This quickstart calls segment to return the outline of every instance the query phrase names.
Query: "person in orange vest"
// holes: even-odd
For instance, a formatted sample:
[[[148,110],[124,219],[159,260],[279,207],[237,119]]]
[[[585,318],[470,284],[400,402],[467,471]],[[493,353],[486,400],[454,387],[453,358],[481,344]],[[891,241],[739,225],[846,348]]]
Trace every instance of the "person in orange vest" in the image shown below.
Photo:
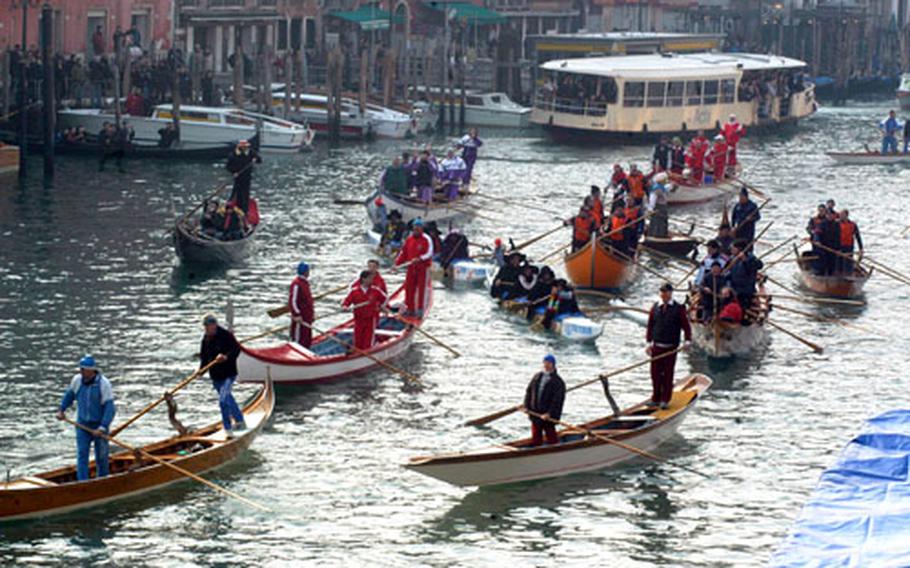
[[[723,135],[719,134],[714,138],[714,143],[705,159],[712,166],[713,183],[719,183],[723,181],[725,177],[727,160],[727,154],[728,148]]]
[[[845,274],[852,274],[854,271],[854,262],[852,258],[854,249],[854,243],[858,244],[859,248],[859,258],[862,258],[863,250],[864,249],[860,232],[858,225],[849,218],[849,211],[845,209],[839,213],[840,245],[840,251],[851,258],[843,257],[839,257],[841,269]]]
[[[692,179],[698,184],[703,183],[705,164],[705,158],[710,146],[703,130],[699,130],[696,136],[690,143],[687,154],[686,163],[691,172]]]
[[[406,312],[402,315],[414,317],[422,317],[427,298],[427,287],[429,271],[434,250],[431,238],[424,233],[424,224],[421,218],[416,218],[412,224],[413,232],[405,241],[395,261],[393,271],[396,271],[398,266],[408,263],[405,282],[405,300]]]
[[[623,232],[624,238],[624,247],[627,253],[631,255],[635,249],[643,228],[643,222],[639,222],[641,212],[641,208],[637,202],[630,202],[624,209],[624,215],[626,224]]]
[[[736,150],[738,142],[745,136],[745,128],[738,121],[735,114],[730,114],[728,122],[722,127],[721,132],[727,144],[728,149],[727,158],[727,167],[735,167],[737,163],[737,159]]]
[[[625,255],[625,237],[626,220],[623,203],[619,202],[615,208],[610,218],[609,224],[605,226],[603,230],[608,245],[615,250]]]
[[[353,344],[356,350],[369,350],[374,345],[374,335],[380,311],[385,308],[386,295],[379,287],[374,284],[374,274],[368,270],[363,270],[360,275],[358,285],[351,289],[348,295],[342,303],[342,307],[353,310],[354,320],[354,331]]]
[[[641,202],[646,196],[645,184],[646,182],[644,174],[639,170],[636,164],[630,164],[630,171],[627,178],[628,190],[628,196],[632,201]]]
[[[595,230],[598,230],[603,225],[604,217],[604,207],[600,188],[595,185],[591,185],[590,201],[591,215],[595,224]]]
[[[309,273],[309,265],[305,262],[299,262],[297,270],[297,274],[290,287],[288,305],[291,317],[290,334],[291,340],[306,348],[310,347],[312,343],[312,331],[311,326],[314,319],[314,303],[308,279]]]
[[[595,220],[591,213],[589,205],[583,205],[580,209],[578,215],[565,221],[564,225],[573,227],[572,248],[573,252],[582,248],[590,241],[592,235],[596,231]]]

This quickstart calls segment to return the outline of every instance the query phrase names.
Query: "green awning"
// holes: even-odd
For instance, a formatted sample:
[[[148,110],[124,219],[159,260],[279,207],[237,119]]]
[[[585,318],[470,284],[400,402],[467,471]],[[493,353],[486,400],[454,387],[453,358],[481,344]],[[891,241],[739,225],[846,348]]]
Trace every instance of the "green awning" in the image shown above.
[[[331,12],[330,15],[353,23],[359,24],[360,28],[367,31],[374,30],[384,30],[389,28],[390,22],[390,15],[388,11],[382,10],[372,5],[364,5],[354,11],[341,11]]]
[[[471,24],[478,24],[482,25],[491,24],[497,24],[506,22],[506,17],[499,13],[489,9],[474,4],[463,2],[445,2],[438,0],[433,0],[427,3],[433,9],[442,11],[445,10],[456,20],[464,20]]]

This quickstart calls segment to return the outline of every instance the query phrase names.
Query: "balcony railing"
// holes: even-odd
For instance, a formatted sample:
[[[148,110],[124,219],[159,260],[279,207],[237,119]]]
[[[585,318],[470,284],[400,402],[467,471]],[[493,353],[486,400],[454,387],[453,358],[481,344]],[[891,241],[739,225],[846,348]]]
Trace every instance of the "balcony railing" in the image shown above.
[[[534,107],[540,110],[552,112],[572,114],[576,115],[600,117],[606,116],[607,112],[607,103],[595,101],[580,101],[572,99],[557,98],[549,97],[545,95],[538,95],[534,101]]]

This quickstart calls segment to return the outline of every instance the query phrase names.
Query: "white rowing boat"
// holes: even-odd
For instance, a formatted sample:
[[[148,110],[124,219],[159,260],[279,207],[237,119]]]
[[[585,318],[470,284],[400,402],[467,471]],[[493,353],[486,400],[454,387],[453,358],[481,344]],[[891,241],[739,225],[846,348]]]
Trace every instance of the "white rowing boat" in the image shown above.
[[[558,432],[560,444],[531,447],[529,438],[470,451],[414,457],[403,467],[457,486],[486,486],[557,477],[611,467],[638,457],[636,453],[578,430],[564,429]],[[644,402],[621,411],[618,416],[611,415],[579,426],[601,436],[650,452],[675,435],[685,417],[713,382],[705,375],[696,374],[676,382],[669,407],[664,410],[646,406]]]
[[[883,153],[872,151],[874,152],[827,152],[827,155],[839,164],[848,165],[903,165],[910,164],[910,153],[882,154]]]

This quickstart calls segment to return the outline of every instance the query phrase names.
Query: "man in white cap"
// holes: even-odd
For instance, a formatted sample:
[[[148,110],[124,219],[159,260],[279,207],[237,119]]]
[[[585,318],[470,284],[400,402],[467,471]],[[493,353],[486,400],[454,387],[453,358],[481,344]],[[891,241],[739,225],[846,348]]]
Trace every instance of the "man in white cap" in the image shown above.
[[[728,121],[722,128],[721,132],[728,146],[727,161],[727,167],[735,167],[737,163],[736,149],[739,141],[745,136],[745,129],[738,121],[735,114],[730,114]]]
[[[115,414],[114,396],[110,381],[101,374],[92,355],[84,355],[79,363],[79,373],[74,376],[65,392],[56,415],[59,420],[63,420],[66,412],[75,401],[77,405],[77,423],[92,431],[87,431],[80,428],[76,428],[77,456],[77,480],[81,481],[88,480],[90,476],[89,463],[89,452],[93,442],[95,449],[96,477],[106,477],[109,473],[109,441],[101,436],[108,433]]]

